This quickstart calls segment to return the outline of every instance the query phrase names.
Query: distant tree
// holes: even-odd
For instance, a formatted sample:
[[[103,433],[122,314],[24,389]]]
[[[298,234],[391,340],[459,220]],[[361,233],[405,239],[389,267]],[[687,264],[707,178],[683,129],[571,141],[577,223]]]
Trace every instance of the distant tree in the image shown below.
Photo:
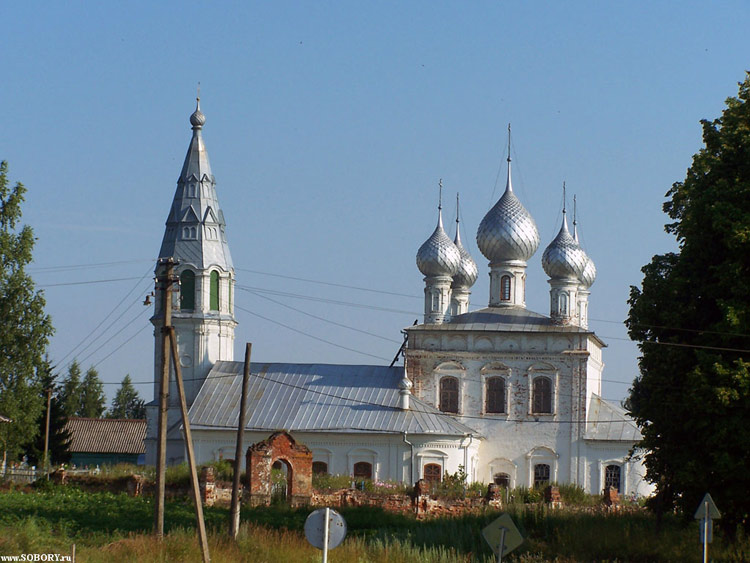
[[[12,419],[11,423],[0,424],[0,445],[3,449],[3,462],[8,454],[14,457],[21,454],[23,444],[29,443],[38,432],[37,420],[43,406],[39,390],[38,371],[43,368],[45,354],[53,329],[50,318],[45,312],[45,300],[41,291],[37,291],[33,281],[24,268],[32,261],[32,252],[35,240],[31,227],[18,225],[22,217],[21,206],[26,188],[19,182],[11,189],[7,175],[7,163],[3,161],[0,165],[0,414]]]
[[[38,418],[37,424],[39,431],[35,438],[25,449],[30,462],[38,466],[42,466],[44,461],[44,449],[47,418],[47,389],[52,391],[50,406],[50,422],[48,451],[50,465],[68,462],[70,458],[69,446],[71,437],[66,428],[67,419],[64,413],[52,372],[48,364],[40,372],[40,383],[39,388],[43,403],[43,409]]]
[[[103,389],[103,385],[96,370],[93,366],[88,369],[80,386],[81,407],[76,416],[92,418],[98,418],[102,416],[106,409],[106,398]]]
[[[63,408],[66,417],[80,416],[77,414],[82,410],[81,383],[81,369],[76,359],[68,366],[68,372],[64,379],[60,388],[59,395]]]
[[[686,515],[692,515],[704,494],[709,491],[724,514],[720,523],[731,531],[740,523],[750,530],[750,426],[750,204],[750,73],[740,86],[738,98],[730,98],[720,118],[702,122],[704,147],[695,156],[684,181],[673,184],[663,209],[672,220],[665,230],[676,237],[680,251],[656,256],[642,269],[644,276],[641,288],[631,287],[628,326],[630,337],[640,343],[639,374],[630,391],[627,407],[642,429],[648,479],[656,484],[655,506],[662,512],[678,505]]]
[[[111,408],[107,416],[111,418],[142,419],[146,417],[144,401],[140,397],[133,385],[130,377],[128,373],[124,378],[113,400]]]

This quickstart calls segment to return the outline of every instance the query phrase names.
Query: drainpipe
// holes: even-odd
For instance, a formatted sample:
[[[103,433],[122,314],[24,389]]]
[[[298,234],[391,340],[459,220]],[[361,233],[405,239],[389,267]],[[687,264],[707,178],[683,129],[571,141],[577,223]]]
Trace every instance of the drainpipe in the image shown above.
[[[411,453],[410,456],[410,472],[409,476],[410,480],[410,485],[414,484],[413,466],[414,452],[414,447],[412,443],[407,440],[407,433],[405,430],[403,433],[403,439],[404,443],[410,446]]]
[[[473,440],[473,435],[467,433],[462,439],[462,446],[464,449],[464,470],[468,478],[470,476],[468,464],[468,447],[472,444]],[[464,446],[463,443],[463,439],[469,436],[469,443]],[[464,498],[466,491],[466,484],[464,484]]]

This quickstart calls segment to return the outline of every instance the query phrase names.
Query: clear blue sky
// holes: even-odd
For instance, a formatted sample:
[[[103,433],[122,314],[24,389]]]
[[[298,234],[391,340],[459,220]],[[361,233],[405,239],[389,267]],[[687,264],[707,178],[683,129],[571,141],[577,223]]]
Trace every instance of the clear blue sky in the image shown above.
[[[189,122],[198,81],[207,122],[204,130],[240,287],[279,291],[282,295],[237,290],[236,304],[271,321],[237,309],[236,356],[252,341],[254,360],[384,364],[393,357],[401,339],[400,330],[422,316],[422,280],[414,261],[416,250],[434,229],[438,178],[445,184],[445,219],[452,236],[455,191],[461,192],[463,236],[481,271],[471,299],[473,308],[487,306],[488,268],[473,239],[479,222],[503,190],[507,123],[513,123],[514,188],[539,225],[542,245],[528,266],[528,308],[548,312],[548,285],[540,264],[542,251],[559,229],[562,181],[578,196],[582,242],[599,269],[590,300],[591,327],[607,342],[604,396],[621,400],[637,371],[637,351],[620,322],[626,317],[629,286],[641,282],[640,268],[655,254],[675,248],[663,229],[662,201],[672,182],[681,180],[701,142],[699,119],[717,117],[749,67],[750,4],[746,2],[494,2],[100,2],[14,2],[0,7],[1,103],[0,158],[9,161],[11,181],[22,180],[29,189],[23,215],[38,237],[32,274],[46,296],[56,330],[50,353],[56,363],[77,356],[85,368],[95,364],[105,382],[116,383],[128,372],[136,382],[153,379],[153,339],[148,308],[142,306],[190,134]],[[278,275],[377,290],[365,291],[282,278]],[[380,336],[356,332],[306,315],[300,311]],[[51,285],[122,278],[130,280],[72,285]],[[150,401],[152,385],[138,387]],[[315,340],[304,332],[345,348]]]

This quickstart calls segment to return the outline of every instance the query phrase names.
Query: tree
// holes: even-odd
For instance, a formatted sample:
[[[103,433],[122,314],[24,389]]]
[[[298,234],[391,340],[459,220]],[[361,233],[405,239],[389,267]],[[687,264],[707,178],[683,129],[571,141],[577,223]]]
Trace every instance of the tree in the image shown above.
[[[43,409],[38,417],[37,424],[39,431],[34,440],[25,448],[31,463],[41,467],[44,462],[44,449],[47,420],[47,389],[52,391],[50,405],[49,436],[48,451],[50,465],[68,462],[71,456],[69,450],[71,436],[66,427],[67,421],[54,379],[51,368],[47,365],[41,372],[40,383],[39,387],[43,402]]]
[[[631,287],[627,325],[631,338],[640,343],[639,373],[630,391],[627,407],[642,429],[647,477],[657,486],[656,505],[662,511],[677,505],[691,516],[705,493],[710,492],[725,516],[720,522],[731,532],[739,523],[750,529],[750,471],[750,430],[747,423],[750,418],[750,197],[750,73],[740,85],[738,97],[728,99],[721,117],[712,121],[702,120],[704,147],[694,157],[684,181],[675,183],[666,195],[664,210],[672,221],[664,229],[677,238],[679,252],[657,255],[642,269],[644,276],[641,288]]]
[[[78,416],[78,414],[82,409],[81,384],[81,369],[76,359],[68,366],[68,372],[62,383],[60,390],[60,398],[63,408],[66,417]]]
[[[35,240],[31,227],[19,225],[22,216],[21,207],[26,189],[19,181],[12,189],[7,178],[7,163],[3,161],[0,165],[0,413],[13,421],[7,424],[0,424],[0,437],[4,452],[14,457],[21,453],[22,445],[31,441],[38,432],[36,421],[44,405],[39,392],[38,371],[43,368],[45,354],[53,329],[50,318],[44,311],[45,303],[43,292],[36,290],[32,278],[25,272],[26,265],[30,263]]]
[[[113,400],[111,408],[107,416],[111,418],[142,419],[146,417],[144,401],[140,397],[137,391],[133,386],[129,373],[124,378]]]
[[[106,407],[106,398],[103,389],[103,385],[99,377],[97,370],[92,366],[87,371],[80,387],[80,397],[81,407],[77,414],[78,416],[92,418],[99,418],[104,414]]]

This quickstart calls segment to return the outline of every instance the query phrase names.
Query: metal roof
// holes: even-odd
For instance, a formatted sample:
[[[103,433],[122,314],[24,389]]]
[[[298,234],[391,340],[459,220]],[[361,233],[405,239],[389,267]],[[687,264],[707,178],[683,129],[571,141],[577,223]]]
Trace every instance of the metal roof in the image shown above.
[[[529,310],[523,307],[488,307],[452,317],[450,321],[440,324],[424,324],[412,326],[404,329],[408,331],[431,331],[435,330],[444,331],[474,330],[483,331],[534,332],[557,332],[588,333],[594,335],[591,331],[572,325],[555,325],[550,317]]]
[[[450,436],[477,435],[476,431],[411,395],[409,411],[399,409],[398,384],[404,376],[404,367],[353,365],[267,363],[252,363],[248,394],[246,429],[268,431],[278,430],[318,432],[365,433],[397,433],[446,435]],[[195,429],[237,429],[243,369],[243,362],[219,361],[213,366],[189,411],[191,427]]]
[[[215,265],[229,272],[234,268],[225,233],[225,219],[219,204],[216,189],[216,182],[211,170],[208,154],[202,136],[202,129],[205,119],[198,106],[197,110],[191,117],[192,137],[178,181],[171,209],[166,222],[166,228],[159,255],[161,257],[173,257],[184,265],[191,265],[195,268],[202,269]],[[200,119],[195,118],[199,114]]]
[[[146,435],[147,421],[143,419],[112,419],[84,418],[70,417],[66,424],[66,429],[70,432],[71,438],[69,451],[77,453],[121,453],[138,454],[145,453],[144,439]]]
[[[624,409],[604,399],[593,393],[589,411],[589,418],[586,432],[584,436],[584,440],[627,442],[631,443],[640,441],[643,437],[635,422]]]

